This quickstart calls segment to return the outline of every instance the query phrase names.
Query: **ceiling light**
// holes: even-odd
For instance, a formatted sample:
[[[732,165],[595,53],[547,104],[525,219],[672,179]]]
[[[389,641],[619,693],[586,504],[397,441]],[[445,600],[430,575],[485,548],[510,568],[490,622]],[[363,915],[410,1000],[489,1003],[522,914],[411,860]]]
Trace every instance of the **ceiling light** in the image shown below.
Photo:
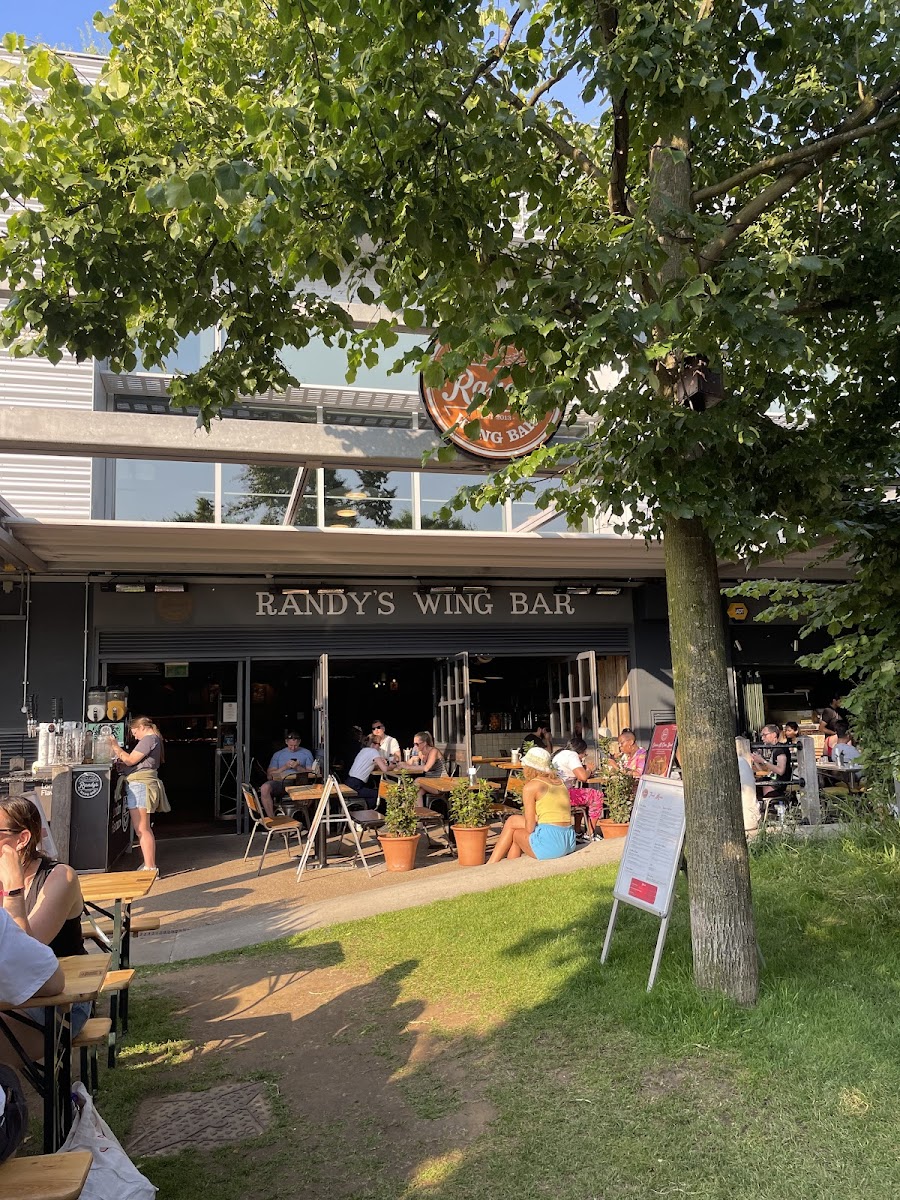
[[[344,595],[346,590],[343,586],[337,586],[335,587],[319,587],[317,590],[318,595]]]
[[[148,589],[147,583],[139,582],[119,581],[121,582],[108,582],[101,585],[101,591],[120,593],[145,593]]]
[[[309,587],[293,586],[284,586],[280,590],[282,596],[295,595],[308,595],[310,591]]]
[[[470,677],[469,681],[471,685],[472,684],[483,684],[487,681],[483,678]]]
[[[347,506],[336,510],[336,515],[340,517],[349,518],[357,516],[357,509]]]
[[[460,590],[463,594],[480,595],[489,594],[490,588],[485,585],[463,585]]]
[[[594,594],[598,596],[616,596],[620,595],[622,589],[618,587],[597,586],[594,590]]]
[[[351,491],[344,492],[344,497],[346,500],[359,501],[367,499],[367,493],[364,491]]]
[[[589,585],[559,585],[553,588],[554,595],[590,595],[593,591],[593,587]]]
[[[186,583],[168,583],[158,582],[153,585],[153,593],[183,593],[188,590]]]
[[[326,528],[331,529],[350,529],[351,527],[344,523],[332,523],[326,526]]]

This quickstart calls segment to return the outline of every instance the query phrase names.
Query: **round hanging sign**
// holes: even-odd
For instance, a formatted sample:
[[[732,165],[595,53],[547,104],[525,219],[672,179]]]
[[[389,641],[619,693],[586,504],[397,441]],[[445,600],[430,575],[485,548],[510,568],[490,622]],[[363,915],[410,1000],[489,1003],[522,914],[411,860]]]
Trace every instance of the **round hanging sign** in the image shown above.
[[[503,369],[521,360],[521,354],[513,347],[508,347],[500,364],[494,367],[487,367],[488,360],[470,366],[462,375],[434,387],[427,385],[420,374],[420,391],[425,408],[438,430],[460,449],[481,459],[505,460],[524,456],[547,442],[556,430],[563,413],[557,408],[534,422],[508,410],[498,413],[484,413],[476,407],[470,408],[478,396],[487,394]],[[464,433],[464,424],[477,419],[480,423],[479,432],[471,438]],[[437,362],[447,350],[447,346],[439,346],[434,357]],[[512,379],[507,375],[501,381],[502,386],[509,387]]]

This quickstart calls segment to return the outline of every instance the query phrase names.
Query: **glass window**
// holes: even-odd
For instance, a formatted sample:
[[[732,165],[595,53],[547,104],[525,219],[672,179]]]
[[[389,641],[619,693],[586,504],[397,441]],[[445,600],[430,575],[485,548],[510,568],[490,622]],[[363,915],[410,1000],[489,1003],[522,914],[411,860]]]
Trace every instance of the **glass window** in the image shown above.
[[[525,522],[539,515],[543,515],[546,511],[538,508],[534,501],[537,495],[552,488],[557,488],[561,485],[558,479],[540,479],[534,481],[533,491],[530,496],[521,500],[512,502],[512,530],[517,529]],[[538,526],[535,532],[558,532],[571,531],[580,532],[589,530],[591,524],[587,519],[573,527],[568,524],[564,515],[558,515]]]
[[[172,354],[167,356],[162,367],[148,367],[143,365],[140,354],[138,352],[136,371],[151,372],[161,372],[166,374],[185,373],[193,373],[209,360],[215,348],[215,329],[209,329],[201,332],[187,335]]]
[[[272,525],[280,525],[283,521],[297,472],[296,466],[249,465],[245,466],[222,464],[222,522]],[[308,473],[303,495],[294,522],[295,526],[315,527],[316,523],[316,470]]]
[[[117,460],[115,474],[115,518],[121,520],[154,521],[213,522],[215,518],[215,466],[211,463]]]
[[[355,528],[412,528],[412,474],[407,472],[358,471],[343,469],[324,469],[325,504],[325,527],[340,526]]]
[[[478,474],[466,475],[457,475],[423,472],[420,476],[422,529],[463,530],[479,530],[498,531],[504,528],[503,505],[486,506],[478,512],[468,506],[458,511],[454,511],[449,518],[443,518],[438,515],[441,509],[461,487],[482,484],[487,476]]]
[[[337,346],[328,347],[321,340],[314,340],[308,346],[284,348],[279,354],[286,367],[303,385],[346,386],[347,351]],[[352,386],[358,388],[372,388],[402,391],[411,391],[418,389],[418,374],[408,365],[398,374],[388,374],[389,369],[398,357],[412,348],[422,344],[421,336],[409,334],[399,334],[396,346],[381,349],[378,363],[373,367],[360,366]]]

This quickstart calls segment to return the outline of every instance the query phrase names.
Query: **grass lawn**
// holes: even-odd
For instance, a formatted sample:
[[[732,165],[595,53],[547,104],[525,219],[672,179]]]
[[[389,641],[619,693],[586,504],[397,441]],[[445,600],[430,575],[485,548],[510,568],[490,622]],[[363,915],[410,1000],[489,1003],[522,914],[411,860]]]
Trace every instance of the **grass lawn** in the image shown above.
[[[115,1071],[103,1077],[99,1109],[124,1139],[141,1098],[251,1076],[237,1055],[195,1053],[186,1000],[220,977],[219,1003],[234,972],[277,978],[290,969],[346,982],[367,1020],[352,1020],[329,1036],[314,1036],[314,1020],[327,1021],[334,997],[304,1018],[305,1045],[258,1070],[275,1100],[276,1122],[263,1137],[217,1153],[185,1153],[140,1163],[166,1200],[212,1195],[218,1200],[320,1196],[377,1200],[510,1200],[538,1196],[575,1200],[663,1197],[875,1200],[900,1195],[898,1009],[900,993],[900,835],[861,828],[848,837],[801,843],[778,841],[759,847],[753,858],[754,898],[765,965],[760,1003],[750,1012],[696,993],[691,982],[688,918],[683,878],[656,989],[645,991],[657,926],[652,917],[628,908],[621,913],[609,964],[598,966],[615,868],[584,871],[378,917],[187,966],[144,973],[133,1004],[133,1035]],[[378,1076],[377,1103],[342,1112],[341,1096],[353,1096],[354,1065]],[[291,1087],[305,1080],[321,1093],[299,1118]],[[416,1057],[418,1012],[427,1015],[431,1055]],[[429,1144],[404,1140],[404,1124],[436,1131]],[[489,1119],[471,1124],[473,1096]],[[331,1045],[336,1055],[331,1079],[326,1071]]]

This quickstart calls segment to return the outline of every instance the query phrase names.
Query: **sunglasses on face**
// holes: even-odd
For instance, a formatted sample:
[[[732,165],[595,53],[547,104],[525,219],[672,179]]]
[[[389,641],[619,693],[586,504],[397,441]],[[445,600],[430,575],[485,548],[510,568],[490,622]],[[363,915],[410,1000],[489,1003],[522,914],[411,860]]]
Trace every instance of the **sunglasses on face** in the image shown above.
[[[372,727],[373,732],[376,731],[383,730],[385,726],[377,725]]]

